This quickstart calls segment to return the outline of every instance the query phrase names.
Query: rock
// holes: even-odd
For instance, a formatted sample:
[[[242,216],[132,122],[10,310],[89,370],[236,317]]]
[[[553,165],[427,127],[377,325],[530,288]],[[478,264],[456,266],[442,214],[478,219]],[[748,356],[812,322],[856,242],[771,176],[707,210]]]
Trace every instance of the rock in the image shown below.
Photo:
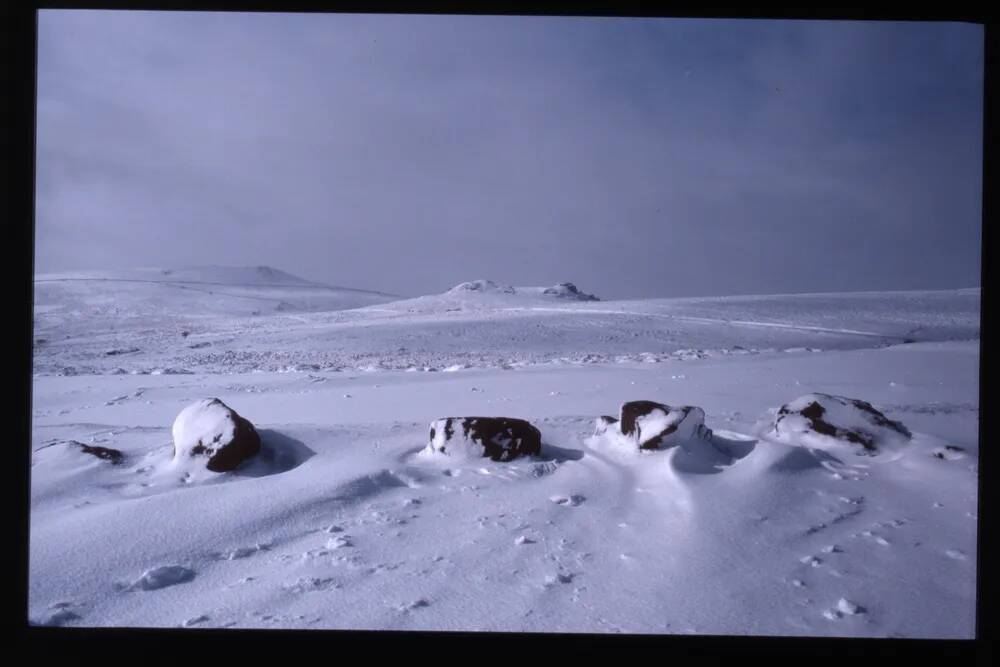
[[[206,458],[206,468],[213,472],[223,472],[232,470],[246,460],[258,454],[261,448],[260,437],[252,423],[238,414],[217,398],[199,400],[185,408],[174,421],[172,429],[174,444],[174,461],[199,457]]]
[[[102,460],[107,461],[113,465],[120,465],[124,460],[124,454],[119,450],[105,447],[89,445],[75,440],[68,440],[52,443],[55,445],[63,445],[62,451],[67,452],[75,450],[95,457]],[[40,452],[43,460],[52,460],[49,451],[55,452],[56,448],[49,449],[50,445],[39,449],[36,453],[37,456]],[[79,461],[85,461],[71,454],[72,460]],[[64,456],[64,454],[56,453],[56,456]]]
[[[599,301],[600,299],[594,295],[581,292],[573,283],[568,282],[564,282],[543,290],[542,294],[571,300],[588,301]]]
[[[448,290],[449,293],[476,292],[484,293],[488,292],[510,294],[515,294],[516,290],[510,286],[497,284],[491,280],[480,279],[472,281],[463,282]]]
[[[913,434],[900,422],[891,420],[869,403],[863,400],[827,394],[814,393],[802,396],[782,406],[776,414],[771,433],[778,439],[813,448],[834,451],[847,451],[864,456],[877,456],[883,449],[896,450],[908,443]]]
[[[430,424],[430,441],[427,447],[430,451],[445,455],[474,458],[479,457],[487,457],[495,461],[508,461],[523,456],[541,454],[541,436],[539,430],[525,420],[502,417],[450,417],[436,420]]]
[[[82,452],[89,454],[103,460],[107,460],[113,465],[119,465],[124,459],[124,454],[119,450],[97,446],[91,446],[74,441],[73,444],[79,446]]]
[[[602,416],[597,419],[595,434],[602,435],[610,430],[640,449],[664,449],[692,439],[706,439],[711,437],[711,430],[704,426],[704,410],[694,406],[671,406],[652,401],[643,400],[628,402],[622,405],[619,420],[609,416]]]

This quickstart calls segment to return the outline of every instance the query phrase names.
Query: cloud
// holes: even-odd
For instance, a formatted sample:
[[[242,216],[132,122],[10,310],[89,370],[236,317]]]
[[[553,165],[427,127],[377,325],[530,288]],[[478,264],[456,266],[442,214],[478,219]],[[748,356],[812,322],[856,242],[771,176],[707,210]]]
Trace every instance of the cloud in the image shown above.
[[[48,11],[40,12],[36,264],[39,271],[143,265],[268,264],[326,282],[406,294],[437,292],[463,280],[485,277],[516,284],[548,284],[567,279],[607,297],[941,287],[978,284],[981,216],[982,30],[973,25],[638,19]]]

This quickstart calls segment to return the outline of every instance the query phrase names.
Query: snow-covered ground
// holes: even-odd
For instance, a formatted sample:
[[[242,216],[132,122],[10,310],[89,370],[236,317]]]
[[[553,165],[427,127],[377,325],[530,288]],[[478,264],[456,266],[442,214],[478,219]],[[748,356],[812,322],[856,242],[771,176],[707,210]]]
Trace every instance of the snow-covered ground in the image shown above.
[[[323,287],[271,270],[199,269],[165,275],[160,271],[37,277],[29,616],[37,623],[94,626],[256,627],[940,637],[971,637],[974,633],[978,439],[979,290],[614,301],[585,301],[572,290],[487,285],[400,301],[379,293]],[[779,406],[814,392],[862,398],[913,432],[897,457],[838,457],[773,438],[767,431]],[[184,406],[216,396],[255,424],[264,443],[261,455],[231,473],[179,476],[172,467],[171,423]],[[683,447],[641,453],[625,451],[594,435],[594,418],[637,398],[702,408],[715,441],[732,455],[708,460]],[[513,462],[459,461],[423,452],[432,419],[466,414],[527,418],[543,432],[542,456]],[[123,451],[119,464],[83,451],[70,441]]]

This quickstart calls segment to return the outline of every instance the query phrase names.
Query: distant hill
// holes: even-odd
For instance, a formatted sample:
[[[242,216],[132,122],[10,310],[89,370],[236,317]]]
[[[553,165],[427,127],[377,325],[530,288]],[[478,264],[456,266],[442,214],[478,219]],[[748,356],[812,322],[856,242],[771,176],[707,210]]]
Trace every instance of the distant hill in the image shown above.
[[[163,326],[177,321],[218,317],[240,317],[282,313],[339,311],[389,302],[399,297],[379,292],[326,285],[306,280],[271,267],[231,267],[210,266],[173,269],[152,268],[36,274],[34,282],[34,305],[36,326],[42,330],[72,322],[74,330],[111,330],[129,326]]]

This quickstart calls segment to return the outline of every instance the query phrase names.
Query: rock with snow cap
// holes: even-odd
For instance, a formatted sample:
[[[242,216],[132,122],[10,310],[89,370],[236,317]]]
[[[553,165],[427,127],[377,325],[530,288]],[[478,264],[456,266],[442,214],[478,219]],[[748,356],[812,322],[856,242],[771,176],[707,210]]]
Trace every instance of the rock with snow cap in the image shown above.
[[[601,416],[596,421],[596,435],[602,435],[611,431],[638,449],[664,449],[694,439],[705,439],[711,437],[711,431],[704,426],[704,412],[701,408],[693,406],[672,406],[648,400],[626,402],[622,405],[618,419],[608,416]]]
[[[173,424],[174,462],[204,457],[206,469],[213,472],[224,472],[232,470],[245,461],[257,455],[261,449],[261,439],[252,423],[237,413],[217,398],[206,398],[193,403],[180,412]]]
[[[900,422],[889,419],[869,403],[859,399],[820,393],[812,393],[800,397],[780,407],[775,417],[769,434],[777,440],[835,453],[852,453],[857,455],[875,457],[887,452],[896,452],[908,443],[912,436],[911,432]]]

